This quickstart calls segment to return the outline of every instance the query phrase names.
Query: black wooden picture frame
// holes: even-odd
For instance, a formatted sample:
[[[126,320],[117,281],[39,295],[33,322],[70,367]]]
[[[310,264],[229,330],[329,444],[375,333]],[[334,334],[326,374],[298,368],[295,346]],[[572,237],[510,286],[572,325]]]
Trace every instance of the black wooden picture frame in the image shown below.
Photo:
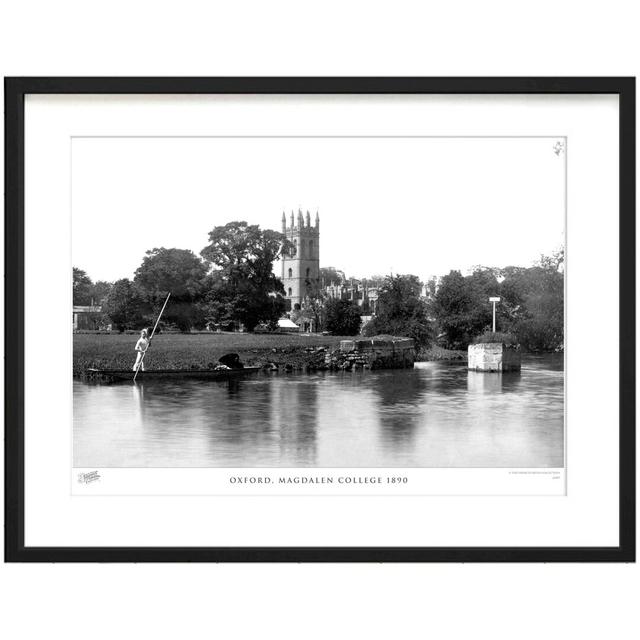
[[[200,78],[32,77],[28,78],[5,78],[5,503],[5,561],[12,562],[631,562],[635,560],[635,78],[621,77],[564,77],[410,78],[288,77]],[[619,545],[610,547],[170,547],[25,547],[24,340],[24,289],[25,231],[24,226],[25,96],[29,94],[444,94],[616,94],[619,99],[620,306],[619,397]]]

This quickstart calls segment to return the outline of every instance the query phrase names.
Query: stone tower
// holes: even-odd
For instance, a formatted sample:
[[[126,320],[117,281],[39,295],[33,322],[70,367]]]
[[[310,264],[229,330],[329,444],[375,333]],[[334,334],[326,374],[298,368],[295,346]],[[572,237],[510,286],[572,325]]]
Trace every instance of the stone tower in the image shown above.
[[[282,213],[282,232],[294,247],[282,260],[282,268],[281,279],[284,285],[286,298],[289,302],[291,310],[297,304],[302,306],[307,290],[307,283],[314,284],[319,282],[319,215],[316,211],[315,226],[311,226],[310,214],[308,210],[305,217],[299,208],[296,221],[293,210],[290,215],[290,224],[287,225],[286,214]]]

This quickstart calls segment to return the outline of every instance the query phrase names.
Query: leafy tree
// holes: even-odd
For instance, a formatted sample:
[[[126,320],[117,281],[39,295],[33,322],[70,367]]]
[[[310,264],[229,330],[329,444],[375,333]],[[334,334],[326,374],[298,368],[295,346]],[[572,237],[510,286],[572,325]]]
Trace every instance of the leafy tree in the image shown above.
[[[101,305],[106,298],[112,286],[111,283],[104,281],[98,281],[94,283],[84,270],[73,267],[73,304],[82,306],[97,305]]]
[[[203,258],[219,268],[211,274],[210,288],[206,296],[207,317],[214,322],[232,321],[243,323],[247,330],[252,331],[257,324],[262,322],[273,325],[284,312],[285,306],[283,283],[273,274],[273,262],[293,246],[282,234],[271,230],[261,230],[258,225],[249,225],[243,221],[236,221],[214,228],[209,234],[209,244],[200,252]]]
[[[452,271],[441,279],[440,284],[430,303],[430,311],[435,319],[445,344],[448,348],[465,349],[475,336],[492,327],[492,307],[488,300],[489,297],[499,295],[500,285],[493,270],[479,266],[470,276],[465,277],[458,271]]]
[[[92,297],[93,283],[91,279],[84,270],[74,267],[73,268],[73,304],[75,305],[86,306],[91,304]]]
[[[468,313],[472,303],[465,280],[460,271],[454,270],[442,277],[439,287],[431,305],[431,311],[437,322],[439,331],[444,337],[446,346],[450,348],[462,347],[469,340]]]
[[[102,305],[107,297],[113,285],[109,282],[105,281],[96,281],[93,285],[91,295],[95,305]]]
[[[356,335],[359,333],[361,324],[361,313],[358,305],[349,300],[341,299],[328,299],[325,305],[325,311],[326,317],[325,326],[327,330],[335,335]]]
[[[445,345],[451,348],[465,348],[471,341],[492,327],[492,310],[489,297],[499,295],[501,300],[496,309],[498,331],[508,332],[515,335],[524,349],[535,351],[549,351],[563,348],[564,304],[564,278],[563,273],[564,253],[562,249],[549,256],[542,256],[537,264],[529,268],[511,266],[500,269],[477,266],[471,276],[463,277],[459,271],[453,271],[443,277],[429,303],[430,312],[435,319]]]
[[[379,287],[383,285],[386,280],[388,276],[380,275],[374,275],[366,278],[366,282],[368,286],[373,287]]]
[[[144,314],[147,310],[143,298],[135,284],[128,279],[124,278],[117,281],[112,286],[108,295],[103,304],[103,311],[120,330],[140,328],[145,322]]]
[[[235,221],[222,226],[215,227],[209,234],[209,243],[201,252],[202,257],[227,272],[227,276],[251,277],[258,280],[272,282],[275,277],[272,270],[273,262],[292,247],[291,243],[285,240],[283,234],[270,230],[261,230],[258,225],[250,225],[243,221]]]
[[[322,267],[319,271],[319,279],[321,284],[328,287],[332,283],[336,285],[340,285],[346,281],[346,278],[344,272],[333,267]]]
[[[165,322],[172,323],[187,332],[191,327],[202,324],[203,318],[196,303],[202,295],[204,288],[204,281],[207,274],[207,265],[191,251],[182,249],[161,247],[147,251],[140,267],[136,270],[134,281],[145,300],[151,305],[152,311],[150,321],[159,312],[168,294],[172,294],[163,316]]]
[[[324,330],[326,322],[326,309],[327,297],[324,289],[318,280],[305,279],[305,296],[302,308],[300,312],[301,317],[305,319],[313,322],[317,331]]]
[[[310,308],[306,305],[302,307],[298,304],[295,304],[289,314],[291,320],[295,323],[299,325],[303,325],[305,323],[309,323],[315,320],[314,314]],[[318,326],[316,324],[316,329]]]
[[[427,305],[421,297],[422,286],[418,277],[414,275],[387,276],[379,291],[377,313],[365,327],[364,334],[371,336],[381,334],[387,334],[414,338],[417,347],[427,346],[431,341],[433,332],[432,323],[429,319]]]
[[[438,286],[438,278],[433,275],[425,284],[425,290],[426,296],[430,301],[434,298],[437,292]]]
[[[246,329],[252,331],[259,323],[265,323],[272,329],[276,328],[278,319],[285,313],[285,298],[279,294],[270,294],[259,290],[249,280],[238,280],[233,285],[223,278],[222,273],[217,272],[210,289],[205,296],[202,307],[206,322],[210,322],[224,326],[234,326],[238,323],[243,323]]]
[[[538,266],[550,272],[563,272],[564,268],[565,254],[564,247],[560,247],[549,256],[541,255]]]
[[[505,319],[506,328],[517,335],[522,347],[531,351],[551,351],[562,349],[564,344],[564,275],[562,271],[564,260],[563,251],[561,250],[550,256],[542,256],[538,264],[529,268],[509,268],[504,270],[504,280],[501,285],[504,307],[509,316]]]

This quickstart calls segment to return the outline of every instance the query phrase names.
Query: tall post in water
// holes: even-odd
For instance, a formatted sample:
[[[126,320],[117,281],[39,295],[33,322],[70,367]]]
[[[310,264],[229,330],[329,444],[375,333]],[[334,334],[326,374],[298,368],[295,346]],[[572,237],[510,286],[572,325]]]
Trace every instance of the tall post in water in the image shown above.
[[[493,304],[493,335],[489,338],[485,338],[486,342],[481,342],[469,345],[468,350],[468,368],[475,371],[484,372],[493,372],[520,371],[521,367],[521,355],[519,345],[511,344],[509,341],[497,340],[496,331],[496,303],[500,302],[500,297],[495,296],[488,299]]]
[[[493,308],[493,332],[495,335],[496,331],[496,303],[500,301],[500,297],[490,297],[488,301],[492,302]]]

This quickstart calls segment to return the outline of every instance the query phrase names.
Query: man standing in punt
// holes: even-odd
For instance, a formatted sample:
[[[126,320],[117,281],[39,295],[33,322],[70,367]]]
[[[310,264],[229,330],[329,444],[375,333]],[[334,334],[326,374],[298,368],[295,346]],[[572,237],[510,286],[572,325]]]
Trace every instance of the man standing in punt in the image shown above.
[[[136,361],[133,367],[133,371],[137,371],[140,366],[143,372],[145,369],[144,367],[143,356],[149,345],[148,334],[147,329],[143,329],[141,332],[140,337],[136,344],[135,349],[137,353]]]

